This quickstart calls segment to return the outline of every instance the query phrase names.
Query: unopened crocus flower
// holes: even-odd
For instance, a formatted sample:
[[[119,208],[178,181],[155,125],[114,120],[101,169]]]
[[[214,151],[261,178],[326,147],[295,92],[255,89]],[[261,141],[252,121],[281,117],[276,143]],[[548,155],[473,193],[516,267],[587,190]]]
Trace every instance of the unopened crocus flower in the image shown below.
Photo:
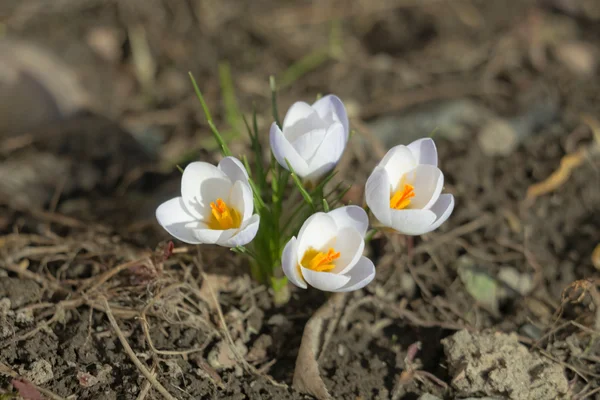
[[[415,141],[407,146],[401,145],[392,147],[372,173],[367,181],[365,191],[367,205],[380,224],[406,235],[420,235],[433,231],[448,219],[454,208],[454,197],[450,194],[441,194],[444,182],[444,175],[437,166],[437,152],[434,141],[428,137]]]
[[[345,148],[349,134],[349,123],[345,107],[339,98],[333,95],[329,95],[320,99],[311,105],[304,102],[295,102],[288,111],[284,119],[282,129],[273,123],[270,130],[270,143],[273,154],[280,165],[289,170],[286,158],[297,175],[310,182],[316,182],[333,169],[338,162]]]
[[[183,172],[181,186],[181,196],[172,199],[160,205],[156,211],[157,220],[172,236],[184,242],[192,244],[215,244],[227,247],[234,247],[247,244],[255,237],[259,226],[259,214],[253,214],[254,207],[252,191],[248,182],[248,174],[241,162],[233,157],[226,157],[219,163],[218,167],[205,162],[194,162],[188,165]]]
[[[282,259],[283,270],[289,281],[300,288],[307,288],[307,284],[324,291],[337,292],[346,292],[360,289],[372,281],[375,275],[375,269],[372,261],[362,255],[365,244],[364,240],[368,224],[368,217],[365,211],[357,206],[348,206],[339,208],[327,213],[320,212],[314,214],[306,220],[301,228],[297,237],[292,237],[283,250]]]

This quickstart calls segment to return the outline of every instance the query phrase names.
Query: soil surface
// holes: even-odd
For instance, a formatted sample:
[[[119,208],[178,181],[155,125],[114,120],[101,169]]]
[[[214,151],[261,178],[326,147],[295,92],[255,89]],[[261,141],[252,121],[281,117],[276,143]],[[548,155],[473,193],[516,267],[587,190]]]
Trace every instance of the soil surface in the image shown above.
[[[387,148],[434,133],[447,191],[456,196],[455,212],[439,230],[411,241],[394,234],[377,234],[366,250],[376,262],[377,278],[365,289],[346,295],[319,342],[318,369],[332,399],[423,399],[484,398],[535,399],[600,398],[600,6],[593,0],[486,1],[470,0],[277,2],[272,0],[78,1],[45,2],[29,0],[0,5],[0,248],[0,395],[37,399],[164,399],[163,389],[176,399],[313,399],[292,385],[303,329],[312,314],[334,298],[315,290],[291,290],[291,300],[277,307],[269,290],[251,280],[244,260],[225,249],[172,244],[153,218],[157,205],[179,192],[179,166],[194,160],[216,161],[219,154],[186,74],[195,74],[220,129],[226,133],[235,154],[244,152],[248,144],[234,109],[248,114],[254,102],[266,144],[270,118],[269,75],[277,76],[281,111],[297,100],[312,100],[320,93],[337,93],[347,105],[355,132],[331,187],[342,181],[352,186],[344,201],[362,204],[364,182]],[[229,72],[236,101],[232,101],[227,79]]]

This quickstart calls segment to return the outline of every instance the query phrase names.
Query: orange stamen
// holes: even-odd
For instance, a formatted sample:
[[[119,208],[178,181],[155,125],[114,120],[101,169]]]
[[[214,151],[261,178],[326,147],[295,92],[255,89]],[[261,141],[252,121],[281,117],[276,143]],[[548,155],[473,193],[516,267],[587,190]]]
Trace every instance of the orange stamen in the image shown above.
[[[401,189],[397,190],[393,195],[390,200],[390,207],[394,209],[399,210],[406,208],[410,204],[411,200],[410,199],[415,196],[414,190],[414,186],[408,184],[404,184]]]
[[[335,264],[331,262],[340,257],[341,252],[335,252],[334,248],[330,248],[327,253],[317,251],[317,250],[310,248],[305,253],[301,261],[301,265],[305,268],[315,271],[320,272],[328,272],[335,268]]]
[[[211,216],[207,225],[210,229],[223,230],[239,228],[241,224],[241,220],[239,212],[233,208],[228,206],[220,197],[216,202],[210,202],[211,212]]]

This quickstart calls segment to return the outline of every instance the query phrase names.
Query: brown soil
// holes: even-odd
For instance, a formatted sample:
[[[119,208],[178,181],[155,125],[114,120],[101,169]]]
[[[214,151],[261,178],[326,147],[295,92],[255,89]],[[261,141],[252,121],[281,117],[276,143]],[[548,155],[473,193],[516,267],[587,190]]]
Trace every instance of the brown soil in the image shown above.
[[[0,387],[6,393],[53,398],[104,399],[161,399],[156,382],[177,399],[309,399],[291,385],[304,324],[329,297],[322,292],[293,290],[289,304],[276,308],[268,289],[251,281],[244,263],[230,251],[209,247],[198,249],[177,243],[171,255],[166,234],[154,223],[154,208],[179,190],[177,165],[195,159],[216,160],[217,152],[185,74],[194,72],[223,132],[236,129],[222,104],[218,73],[220,61],[229,61],[240,108],[247,112],[255,101],[264,133],[270,122],[268,76],[274,73],[284,85],[280,92],[281,111],[297,99],[311,99],[318,93],[334,92],[348,103],[356,133],[340,166],[340,178],[354,185],[346,200],[361,203],[364,180],[386,147],[435,132],[447,189],[457,197],[454,214],[438,231],[410,243],[397,236],[377,236],[368,250],[377,264],[377,279],[365,289],[348,295],[319,357],[320,372],[334,399],[416,399],[427,393],[442,398],[485,396],[517,399],[550,398],[589,398],[600,393],[600,310],[599,277],[591,255],[600,243],[600,96],[600,7],[585,0],[373,2],[368,6],[314,2],[228,1],[61,2],[49,9],[32,0],[8,4],[0,13],[0,48],[10,55],[0,66],[22,70],[21,83],[1,86],[8,94],[0,100]],[[293,80],[289,66],[306,65],[304,57],[333,45],[327,41],[335,35],[334,52]],[[518,144],[502,153],[503,142],[481,150],[486,130],[493,139],[504,132]],[[575,167],[551,179],[552,190],[538,189],[562,164]],[[243,152],[247,142],[235,137],[233,151]],[[510,128],[495,132],[499,120]]]

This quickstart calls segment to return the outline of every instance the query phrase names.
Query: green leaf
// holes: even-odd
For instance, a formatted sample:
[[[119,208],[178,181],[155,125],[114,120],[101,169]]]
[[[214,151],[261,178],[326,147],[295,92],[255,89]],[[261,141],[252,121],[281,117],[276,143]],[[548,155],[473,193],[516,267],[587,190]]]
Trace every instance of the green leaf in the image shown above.
[[[455,262],[458,264],[457,269],[458,274],[468,293],[480,304],[496,315],[499,315],[498,286],[497,281],[484,270],[476,266],[469,256],[462,256]]]
[[[275,78],[274,76],[270,76],[269,82],[270,84],[271,94],[272,108],[272,112],[274,120],[281,129],[281,125],[279,117],[277,102],[277,88]]]
[[[291,173],[292,178],[297,187],[305,201],[314,211],[315,207],[315,206],[311,195],[307,192],[302,183],[297,175],[294,171],[293,168],[289,162],[286,157],[285,161]]]
[[[326,199],[324,198],[323,197],[322,202],[324,212],[329,212],[330,210],[329,204],[328,203]]]
[[[221,151],[224,156],[231,156],[231,152],[228,147],[225,141],[214,124],[213,120],[207,105],[201,92],[191,72],[189,72],[189,75],[196,94],[200,102],[206,117],[207,121],[212,133],[220,147]]]
[[[223,99],[223,103],[225,110],[225,119],[234,131],[239,134],[242,122],[240,117],[241,113],[236,98],[234,85],[229,64],[226,62],[221,62],[218,66],[221,91]]]
[[[286,278],[285,276],[280,278],[276,277],[271,277],[271,285],[273,289],[275,292],[279,292],[281,290],[287,285],[288,281],[287,276]]]

